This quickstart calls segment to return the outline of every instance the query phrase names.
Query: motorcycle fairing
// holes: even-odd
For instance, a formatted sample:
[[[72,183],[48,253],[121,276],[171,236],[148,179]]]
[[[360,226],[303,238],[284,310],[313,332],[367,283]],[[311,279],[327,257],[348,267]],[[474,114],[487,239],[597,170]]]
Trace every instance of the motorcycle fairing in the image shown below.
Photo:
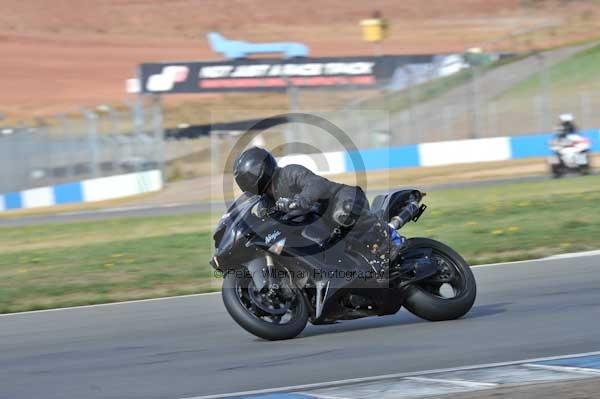
[[[320,240],[313,236],[304,234],[305,230],[311,226],[296,224],[284,224],[272,219],[263,219],[260,224],[254,226],[252,236],[247,242],[246,246],[255,246],[261,249],[268,251],[271,246],[278,241],[285,240],[285,243],[280,254],[275,254],[287,257],[293,257],[311,255],[319,255],[323,251],[322,244],[325,239]],[[274,239],[269,241],[269,236],[273,237],[274,233],[278,236]]]
[[[316,308],[313,323],[318,324],[330,319],[340,319],[339,315],[347,314],[348,310],[340,302],[342,295],[348,292],[355,292],[362,296],[367,295],[377,305],[377,309],[373,310],[373,314],[389,314],[394,313],[401,307],[402,299],[396,290],[393,298],[389,295],[393,290],[388,289],[388,283],[378,281],[376,271],[372,269],[365,257],[357,251],[348,250],[344,241],[339,241],[334,245],[330,247],[325,252],[324,264],[320,266],[317,276],[324,288],[321,309]],[[350,319],[363,316],[349,316]],[[319,295],[318,289],[317,285],[317,295]]]
[[[250,213],[250,209],[256,205],[260,200],[260,196],[251,196],[244,194],[234,202],[229,208],[226,214],[221,218],[213,235],[215,243],[215,256],[220,257],[226,255],[230,255],[237,241],[244,236],[250,228],[250,224],[255,222],[256,217]]]
[[[264,286],[266,281],[260,272],[266,265],[266,256],[259,256],[260,261],[247,263],[243,260],[251,258],[245,250],[253,252],[257,251],[272,255],[275,262],[298,274],[303,273],[303,277],[295,282],[302,288],[310,276],[316,285],[315,306],[305,297],[312,311],[311,318],[315,324],[349,312],[340,302],[342,295],[349,290],[371,298],[377,308],[371,314],[388,314],[395,313],[401,305],[402,299],[397,290],[389,289],[386,283],[379,283],[376,278],[365,278],[366,274],[374,272],[366,259],[358,250],[349,249],[344,239],[329,241],[325,234],[326,228],[317,221],[309,224],[295,223],[282,223],[272,218],[261,218],[252,214],[251,210],[260,201],[261,197],[255,196],[235,203],[221,221],[215,233],[216,246],[215,259],[219,262],[211,262],[216,269],[223,271],[245,265],[253,274],[257,274],[256,286]],[[415,190],[399,190],[381,198],[374,207],[376,211],[387,212],[394,211],[409,199],[411,194],[415,195]],[[285,243],[279,255],[271,253],[269,249],[273,243],[284,239]],[[360,313],[365,311],[359,311],[354,315],[350,312],[349,318],[362,317]]]
[[[309,302],[312,313],[312,322],[319,323],[329,318],[339,310],[338,292],[349,287],[366,288],[376,288],[378,292],[382,287],[374,280],[375,272],[368,263],[365,257],[354,251],[349,251],[344,240],[340,240],[329,245],[325,248],[314,242],[313,238],[306,238],[307,234],[302,234],[303,229],[307,226],[298,226],[282,225],[274,221],[267,221],[256,228],[256,235],[249,240],[247,245],[256,247],[267,252],[270,245],[263,238],[276,227],[282,232],[276,239],[286,239],[286,244],[280,255],[274,255],[275,263],[283,265],[296,277],[303,274],[308,276],[316,283],[314,304]],[[298,246],[288,245],[288,241]],[[398,298],[391,303],[399,302]],[[255,265],[250,265],[254,269]]]

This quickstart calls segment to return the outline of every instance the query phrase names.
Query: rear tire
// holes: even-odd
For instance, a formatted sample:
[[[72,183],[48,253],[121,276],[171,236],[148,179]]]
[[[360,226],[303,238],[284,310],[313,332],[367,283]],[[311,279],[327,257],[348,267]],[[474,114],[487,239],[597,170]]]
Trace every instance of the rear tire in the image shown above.
[[[455,269],[464,285],[463,289],[453,298],[444,298],[433,293],[428,290],[428,279],[414,285],[408,287],[406,297],[403,305],[412,313],[419,317],[431,321],[441,321],[457,319],[465,315],[473,306],[476,296],[476,281],[468,264],[455,250],[440,242],[426,238],[415,238],[408,240],[409,248],[431,248],[433,251],[432,257],[440,256],[449,260]]]
[[[591,161],[591,157],[589,153],[590,152],[585,152],[586,162],[586,164],[580,166],[579,170],[581,175],[584,176],[589,175],[591,172],[592,166]]]
[[[294,338],[303,331],[307,323],[309,316],[308,308],[299,291],[296,294],[296,298],[294,304],[294,317],[285,324],[276,324],[265,321],[259,318],[250,311],[242,302],[238,294],[239,286],[247,288],[248,280],[241,276],[243,273],[230,272],[225,274],[223,281],[222,292],[222,297],[225,307],[232,318],[244,329],[254,335],[267,340],[281,340]]]
[[[556,165],[552,165],[551,168],[551,173],[553,178],[556,179],[561,178],[563,174],[562,172],[562,168],[560,166]]]

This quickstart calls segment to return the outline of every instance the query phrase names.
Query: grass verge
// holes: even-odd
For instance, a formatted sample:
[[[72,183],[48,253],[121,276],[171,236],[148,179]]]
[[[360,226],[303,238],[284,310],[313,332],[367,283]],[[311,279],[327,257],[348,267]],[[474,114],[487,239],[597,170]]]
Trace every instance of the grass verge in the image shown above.
[[[219,290],[219,280],[214,278],[207,263],[212,251],[211,232],[215,217],[204,214],[110,220],[104,221],[0,229],[0,313],[108,302]],[[403,232],[408,236],[428,236],[448,243],[473,263],[517,260],[600,247],[600,175],[554,181],[549,180],[456,190],[432,191],[425,201],[430,207],[419,223],[408,225]]]
[[[600,45],[596,45],[586,50],[580,52],[557,64],[549,67],[547,77],[548,89],[554,96],[567,96],[569,95],[578,96],[580,92],[585,91],[591,92],[600,88],[600,76],[597,72],[597,66],[600,61]],[[535,74],[514,86],[501,95],[501,99],[509,99],[530,98],[540,94],[540,87],[543,83],[539,74]]]

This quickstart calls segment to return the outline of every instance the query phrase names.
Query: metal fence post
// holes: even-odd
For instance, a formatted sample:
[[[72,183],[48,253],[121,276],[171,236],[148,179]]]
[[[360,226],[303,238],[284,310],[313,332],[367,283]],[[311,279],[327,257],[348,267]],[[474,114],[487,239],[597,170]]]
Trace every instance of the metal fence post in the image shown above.
[[[87,135],[88,147],[90,155],[90,163],[92,175],[94,177],[99,177],[99,159],[98,136],[97,125],[98,117],[95,113],[85,108],[81,110],[87,122]]]
[[[15,189],[22,189],[31,188],[32,184],[31,180],[32,178],[32,161],[35,156],[31,154],[31,150],[34,145],[32,128],[22,124],[22,131],[21,136],[23,140],[21,144],[23,145],[20,157],[22,161],[25,165],[24,172],[25,176],[25,183],[21,185],[19,180],[17,180]]]
[[[74,171],[75,163],[72,157],[77,153],[74,144],[70,123],[64,114],[59,114],[55,116],[56,121],[57,120],[61,127],[60,129],[62,133],[61,137],[62,137],[61,153],[63,162],[63,165],[65,169],[65,178],[67,178],[70,172],[75,177],[75,169]]]
[[[154,133],[155,147],[155,152],[156,160],[163,176],[165,176],[165,143],[163,121],[163,115],[161,97],[157,95],[152,95],[152,121]]]
[[[443,109],[443,133],[440,139],[443,140],[448,140],[452,138],[452,133],[454,117],[453,108],[455,108],[451,105],[446,105]]]
[[[284,126],[284,138],[287,146],[283,147],[289,149],[283,155],[288,155],[286,154],[293,151],[295,146],[293,141],[297,140],[297,132],[296,130],[297,124],[288,124]],[[288,79],[287,84],[286,90],[288,98],[290,112],[293,113],[298,112],[298,90]]]
[[[483,108],[481,92],[481,75],[482,73],[480,65],[475,65],[474,74],[473,73],[474,85],[475,115],[475,125],[476,137],[479,138],[485,135],[483,128],[483,119],[482,112]]]
[[[212,171],[211,176],[215,177],[220,176],[229,172],[222,169],[225,167],[221,165],[221,136],[219,132],[212,130],[209,137],[210,143],[210,147],[211,159]]]
[[[113,173],[119,173],[122,159],[122,149],[120,137],[123,132],[124,134],[124,127],[121,123],[120,111],[116,110],[111,106],[109,110],[109,115],[111,126],[111,160]]]
[[[467,92],[469,97],[468,100],[468,107],[470,114],[470,138],[478,138],[481,134],[481,118],[479,109],[480,105],[479,80],[478,78],[479,70],[477,65],[472,65],[469,71],[470,77],[469,86]]]
[[[33,166],[30,171],[30,176],[31,180],[27,188],[30,188],[43,185],[49,180],[49,172],[51,168],[53,147],[49,135],[47,120],[37,117],[39,118],[35,118],[35,127],[31,127],[31,147],[27,149],[29,150],[32,157],[32,164]]]
[[[416,82],[414,78],[413,72],[408,65],[407,65],[402,68],[405,70],[407,77],[407,84],[406,88],[408,96],[408,113],[409,123],[408,125],[409,133],[406,138],[402,140],[402,144],[415,144],[419,142],[418,122],[416,113],[415,88]]]
[[[540,77],[541,83],[540,87],[541,103],[541,111],[543,115],[543,120],[542,131],[550,131],[552,128],[552,117],[550,114],[550,102],[549,75],[548,66],[545,57],[543,53],[538,53],[537,56],[538,61],[540,70]]]
[[[592,112],[591,114],[590,97],[589,92],[580,92],[580,98],[581,126],[584,128],[593,128],[591,118]]]
[[[487,133],[486,131],[488,137],[497,137],[500,135],[498,125],[497,103],[495,101],[488,103],[487,112]]]

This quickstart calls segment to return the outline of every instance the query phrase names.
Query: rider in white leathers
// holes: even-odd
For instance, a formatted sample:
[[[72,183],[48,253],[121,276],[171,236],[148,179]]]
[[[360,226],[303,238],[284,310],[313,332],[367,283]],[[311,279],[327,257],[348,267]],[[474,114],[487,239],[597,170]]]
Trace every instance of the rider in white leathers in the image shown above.
[[[587,153],[590,147],[590,143],[588,139],[579,134],[575,124],[573,115],[569,114],[563,114],[559,116],[559,125],[556,134],[550,142],[550,149],[556,154],[550,160],[555,175],[559,175],[558,168],[562,168],[586,170],[589,164]]]

